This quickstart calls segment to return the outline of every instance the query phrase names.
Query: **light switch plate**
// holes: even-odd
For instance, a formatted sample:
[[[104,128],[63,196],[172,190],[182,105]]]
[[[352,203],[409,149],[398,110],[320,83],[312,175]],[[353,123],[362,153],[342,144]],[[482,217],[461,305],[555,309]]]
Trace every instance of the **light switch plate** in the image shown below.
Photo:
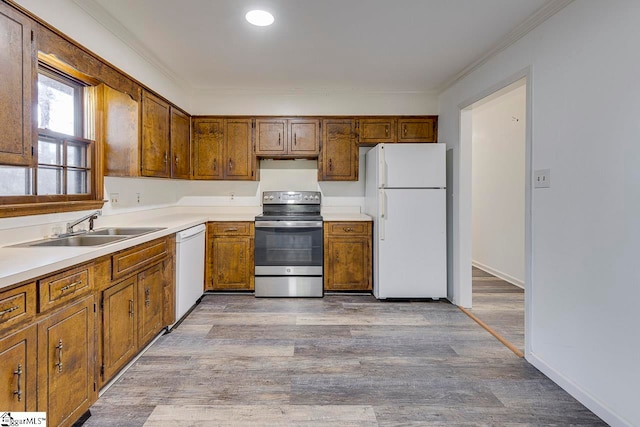
[[[550,169],[541,169],[539,170],[535,170],[534,177],[534,188],[550,188]]]

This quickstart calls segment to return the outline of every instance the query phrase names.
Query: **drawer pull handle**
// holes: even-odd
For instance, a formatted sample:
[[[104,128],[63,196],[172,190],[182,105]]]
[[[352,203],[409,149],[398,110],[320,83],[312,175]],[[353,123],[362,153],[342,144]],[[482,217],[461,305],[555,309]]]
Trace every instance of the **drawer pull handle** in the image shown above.
[[[19,403],[21,400],[22,395],[21,382],[21,378],[23,373],[21,364],[18,364],[17,370],[15,372],[14,370],[14,375],[17,375],[17,390],[12,393],[17,396],[17,399]]]
[[[297,135],[298,134],[294,133],[294,145],[297,145]]]
[[[238,228],[236,227],[232,228],[227,228],[226,227],[225,232],[233,232],[238,231]]]
[[[281,144],[281,133],[279,133],[278,140],[278,146],[282,145]]]
[[[0,316],[7,314],[19,309],[21,307],[16,305],[8,308],[2,311],[0,311]]]
[[[60,292],[64,292],[72,288],[77,286],[82,285],[82,281],[79,281],[65,286],[60,289]]]
[[[213,165],[213,169],[215,173],[217,170],[217,159],[214,159]]]
[[[385,132],[386,136],[389,136],[389,127],[387,124],[385,127]]]
[[[345,227],[342,229],[346,232],[352,232],[355,230],[351,227]]]
[[[407,134],[407,127],[405,124],[403,127],[403,133],[405,137]]]
[[[59,344],[55,347],[58,351],[58,362],[54,365],[58,367],[58,372],[61,373],[63,368],[62,354],[63,350],[63,344],[62,339],[59,339]]]
[[[145,288],[145,306],[148,307],[149,307],[150,303],[150,288]]]
[[[134,302],[133,300],[129,300],[129,309],[130,307],[129,314],[132,319],[134,316]]]

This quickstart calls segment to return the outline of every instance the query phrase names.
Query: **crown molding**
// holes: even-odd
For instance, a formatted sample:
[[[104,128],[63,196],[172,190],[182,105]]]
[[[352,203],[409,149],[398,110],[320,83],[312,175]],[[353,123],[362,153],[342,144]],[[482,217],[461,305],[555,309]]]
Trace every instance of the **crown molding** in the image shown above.
[[[516,42],[574,1],[575,0],[548,0],[546,3],[502,38],[481,56],[471,63],[458,73],[438,86],[435,91],[439,93],[443,92],[481,67],[481,66]]]
[[[94,0],[71,0],[86,13],[121,41],[154,68],[178,86],[187,91],[192,89],[190,85],[171,70],[155,55],[132,33],[104,8]]]
[[[318,88],[312,87],[308,88],[294,87],[194,87],[192,90],[192,95],[279,95],[287,96],[312,95],[322,96],[323,95],[348,95],[352,94],[359,95],[407,95],[430,96],[437,96],[438,92],[434,91],[418,90],[404,90],[360,88]]]

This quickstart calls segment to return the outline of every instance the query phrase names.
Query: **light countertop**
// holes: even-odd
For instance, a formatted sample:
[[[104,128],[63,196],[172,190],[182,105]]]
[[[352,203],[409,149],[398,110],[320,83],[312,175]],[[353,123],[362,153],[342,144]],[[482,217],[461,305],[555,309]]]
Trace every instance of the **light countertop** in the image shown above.
[[[0,289],[85,262],[137,245],[184,230],[193,226],[211,221],[253,221],[255,216],[261,212],[250,209],[238,212],[201,208],[183,208],[181,209],[160,209],[152,211],[143,211],[130,214],[100,217],[96,224],[96,228],[113,226],[128,227],[163,227],[162,230],[102,246],[86,247],[0,247]],[[340,213],[332,212],[323,214],[324,221],[370,221],[371,217],[361,214],[348,212]],[[39,237],[21,239],[27,241],[35,240]]]

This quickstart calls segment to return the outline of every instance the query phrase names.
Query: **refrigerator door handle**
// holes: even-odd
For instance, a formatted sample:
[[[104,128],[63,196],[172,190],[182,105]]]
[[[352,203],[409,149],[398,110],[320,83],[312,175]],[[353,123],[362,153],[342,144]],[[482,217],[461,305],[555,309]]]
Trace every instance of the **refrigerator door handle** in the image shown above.
[[[386,200],[385,193],[384,189],[379,189],[379,200],[380,206],[379,213],[380,211],[379,224],[379,240],[385,240],[385,233],[386,211]]]
[[[385,157],[384,144],[380,144],[379,166],[380,174],[380,187],[383,188],[386,186],[386,164]]]

